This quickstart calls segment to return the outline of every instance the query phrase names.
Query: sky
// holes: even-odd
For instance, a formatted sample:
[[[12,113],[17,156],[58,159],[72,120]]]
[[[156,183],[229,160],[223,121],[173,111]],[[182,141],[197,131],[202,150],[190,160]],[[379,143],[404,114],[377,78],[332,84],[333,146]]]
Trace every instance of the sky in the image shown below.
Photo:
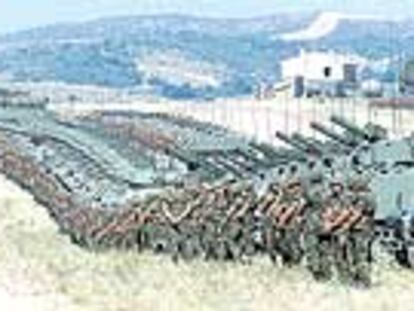
[[[117,15],[138,15],[180,13],[200,16],[219,17],[246,17],[275,14],[279,12],[310,11],[317,11],[324,10],[363,14],[370,14],[397,17],[404,17],[414,11],[414,0],[300,0],[0,0],[0,33],[6,33],[38,26],[62,22],[73,22]]]

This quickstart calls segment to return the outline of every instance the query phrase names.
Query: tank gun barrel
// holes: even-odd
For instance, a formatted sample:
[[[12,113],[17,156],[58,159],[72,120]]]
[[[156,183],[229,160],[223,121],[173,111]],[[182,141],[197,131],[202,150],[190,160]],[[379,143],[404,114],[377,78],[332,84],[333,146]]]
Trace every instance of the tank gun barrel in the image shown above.
[[[310,127],[314,130],[320,133],[341,144],[342,145],[349,147],[353,147],[355,145],[353,142],[337,133],[327,128],[323,125],[319,123],[315,122],[311,122]]]
[[[275,148],[265,144],[261,143],[251,143],[251,146],[253,150],[258,151],[264,155],[269,158],[277,158],[280,156],[279,152]]]
[[[225,171],[232,173],[234,176],[239,177],[244,177],[245,173],[245,172],[240,170],[240,168],[236,166],[232,163],[228,161],[229,160],[221,157],[213,157],[215,158],[211,158],[211,160],[214,165],[218,164],[218,165],[223,167]]]
[[[191,171],[200,169],[213,172],[214,173],[222,173],[223,171],[224,170],[213,163],[208,162],[205,160],[199,157],[191,156],[187,154],[183,151],[179,149],[175,148],[168,148],[166,151],[168,155],[173,157],[182,162],[186,164],[187,168]]]
[[[259,156],[252,151],[246,149],[238,148],[235,151],[236,154],[239,155],[250,162],[252,162],[262,167],[265,167],[269,165],[269,161],[268,160],[259,158]]]
[[[358,138],[362,138],[363,140],[367,140],[371,142],[373,139],[372,135],[371,135],[365,130],[355,125],[343,118],[336,116],[331,116],[330,121],[344,129],[348,132],[350,132],[354,137]]]
[[[250,163],[245,161],[247,159],[243,158],[242,160],[241,156],[236,153],[232,152],[227,152],[223,154],[223,156],[228,162],[246,172],[252,172],[254,171],[253,166],[254,168],[254,164],[251,161]]]
[[[300,159],[304,158],[302,152],[299,153],[295,155],[292,154],[291,150],[289,151],[281,149],[277,149],[264,144],[257,143],[253,143],[252,146],[253,150],[257,151],[261,153],[265,156],[267,164],[271,167],[277,166],[285,163],[295,159]]]
[[[317,142],[312,141],[309,139],[298,133],[294,133],[291,138],[299,143],[307,147],[309,153],[315,154],[317,155],[321,155],[324,153],[324,149],[317,145]]]
[[[291,138],[285,134],[279,131],[277,131],[275,135],[276,135],[276,137],[285,143],[293,147],[294,147],[294,149],[298,150],[302,153],[306,153],[305,154],[309,153],[309,151],[307,147],[295,140]]]

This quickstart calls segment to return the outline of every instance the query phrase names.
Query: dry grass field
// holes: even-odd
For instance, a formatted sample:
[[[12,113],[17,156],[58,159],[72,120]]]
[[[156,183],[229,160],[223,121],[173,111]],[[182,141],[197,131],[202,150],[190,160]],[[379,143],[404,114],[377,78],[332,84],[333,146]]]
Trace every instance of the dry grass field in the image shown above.
[[[216,310],[236,311],[245,310],[284,310],[288,311],[317,310],[365,310],[412,310],[414,303],[414,272],[400,270],[387,262],[375,267],[374,288],[367,290],[351,288],[333,282],[325,284],[315,283],[304,270],[286,270],[272,266],[266,258],[259,258],[251,265],[196,262],[175,265],[169,258],[145,254],[111,252],[99,254],[90,253],[71,244],[66,237],[59,235],[56,226],[49,218],[44,208],[35,204],[30,196],[0,176],[0,309],[17,311],[104,310],[151,310]]]

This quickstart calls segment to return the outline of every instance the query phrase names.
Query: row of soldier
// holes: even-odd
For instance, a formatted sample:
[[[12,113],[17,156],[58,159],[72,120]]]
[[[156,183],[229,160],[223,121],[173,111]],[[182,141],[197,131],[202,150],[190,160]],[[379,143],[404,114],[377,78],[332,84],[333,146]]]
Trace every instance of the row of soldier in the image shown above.
[[[159,222],[149,222],[148,226],[144,226],[144,234],[154,250],[167,250],[173,253],[174,258],[191,258],[199,255],[205,258],[243,260],[258,252],[266,252],[275,262],[279,257],[284,265],[294,265],[304,263],[317,279],[330,279],[335,273],[344,280],[356,281],[362,284],[368,284],[370,275],[371,249],[374,205],[366,184],[359,179],[348,181],[330,179],[326,181],[321,178],[306,180],[294,179],[282,184],[271,184],[265,195],[258,197],[251,184],[238,182],[224,184],[217,187],[202,187],[194,192],[195,196],[183,201],[172,195],[169,199],[163,198],[155,207]],[[175,209],[178,214],[173,216]],[[161,229],[168,231],[156,232]]]
[[[296,265],[304,263],[317,279],[330,279],[334,273],[345,280],[357,281],[363,284],[369,284],[370,255],[373,227],[372,221],[374,205],[366,182],[361,177],[348,180],[315,174],[307,178],[293,178],[270,184],[265,194],[259,196],[252,182],[236,180],[228,181],[213,186],[200,184],[187,189],[173,190],[157,196],[110,211],[93,207],[79,206],[69,194],[65,195],[56,186],[50,188],[54,193],[46,193],[53,205],[66,205],[63,211],[61,206],[49,206],[61,226],[78,242],[90,247],[104,246],[131,247],[171,253],[175,259],[201,257],[208,259],[245,261],[258,252],[268,253],[273,260],[280,258],[284,265]],[[49,181],[41,176],[36,181],[34,169],[26,160],[25,165],[14,165],[10,174],[25,180],[27,185],[36,188],[34,184]],[[16,171],[29,169],[30,176],[23,177]],[[45,193],[36,195],[45,203]],[[1,158],[7,161],[7,155]],[[44,184],[40,189],[46,190]]]

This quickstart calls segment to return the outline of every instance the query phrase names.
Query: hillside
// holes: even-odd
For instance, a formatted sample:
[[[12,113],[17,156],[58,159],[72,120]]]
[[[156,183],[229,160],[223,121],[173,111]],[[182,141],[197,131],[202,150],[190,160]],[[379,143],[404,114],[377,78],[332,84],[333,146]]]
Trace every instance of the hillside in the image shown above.
[[[342,52],[357,53],[389,65],[370,70],[365,74],[387,80],[392,79],[396,56],[399,52],[409,55],[414,54],[414,25],[410,22],[390,22],[379,19],[339,18],[334,14],[289,14],[249,19],[213,19],[174,15],[165,16],[125,17],[108,18],[84,23],[53,25],[7,35],[0,37],[0,78],[16,81],[55,81],[79,85],[94,85],[133,90],[137,93],[143,93],[177,99],[239,96],[252,93],[258,81],[276,81],[279,77],[279,64],[280,60],[298,53],[301,48],[312,49],[334,49]],[[326,25],[329,29],[321,31]],[[301,41],[301,34],[306,39]]]

